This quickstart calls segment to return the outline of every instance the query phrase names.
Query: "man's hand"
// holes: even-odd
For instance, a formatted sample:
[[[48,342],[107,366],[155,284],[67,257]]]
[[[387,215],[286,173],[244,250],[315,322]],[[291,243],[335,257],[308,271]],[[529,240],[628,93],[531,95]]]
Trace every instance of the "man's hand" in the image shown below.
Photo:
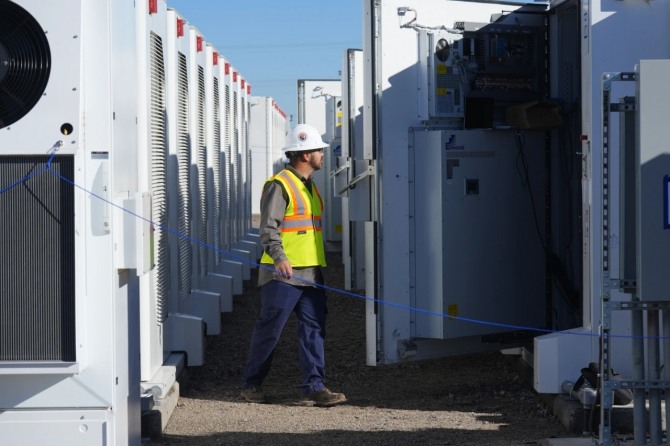
[[[275,264],[275,269],[278,274],[282,277],[287,278],[287,279],[292,277],[292,267],[289,261],[288,260],[284,260],[276,263]]]

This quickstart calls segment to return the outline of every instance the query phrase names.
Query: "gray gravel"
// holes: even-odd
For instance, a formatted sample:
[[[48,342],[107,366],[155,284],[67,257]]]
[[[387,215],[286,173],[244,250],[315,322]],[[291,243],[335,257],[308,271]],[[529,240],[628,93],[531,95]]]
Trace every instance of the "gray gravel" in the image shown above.
[[[527,383],[518,375],[511,359],[498,353],[480,354],[406,364],[378,367],[365,367],[364,300],[329,292],[329,311],[327,349],[328,388],[345,393],[349,401],[344,405],[330,408],[300,407],[295,405],[300,380],[297,358],[295,317],[289,323],[276,352],[273,367],[263,387],[271,402],[261,405],[242,402],[239,398],[240,377],[259,303],[259,294],[253,273],[252,280],[246,284],[244,296],[235,297],[233,313],[222,314],[222,334],[208,339],[206,365],[189,369],[190,379],[162,438],[151,443],[155,445],[396,445],[422,444],[431,445],[536,445],[541,439],[570,436]],[[342,287],[343,274],[339,254],[329,254],[326,280],[329,286]]]

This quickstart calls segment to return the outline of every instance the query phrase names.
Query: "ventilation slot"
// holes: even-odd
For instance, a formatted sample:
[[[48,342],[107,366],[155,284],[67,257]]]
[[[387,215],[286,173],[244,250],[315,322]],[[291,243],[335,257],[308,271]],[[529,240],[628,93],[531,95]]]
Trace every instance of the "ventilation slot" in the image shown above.
[[[42,172],[0,195],[0,252],[2,256],[0,272],[0,361],[51,361],[74,362],[76,358],[75,319],[75,263],[74,220],[74,187],[48,172]],[[48,156],[0,156],[0,191],[10,185],[43,167],[48,161]],[[66,178],[74,179],[74,162],[72,156],[58,156],[52,161],[51,169]]]
[[[197,159],[198,185],[198,212],[197,231],[199,267],[199,273],[201,277],[205,276],[208,270],[207,259],[207,249],[201,244],[207,242],[207,196],[206,192],[207,178],[206,174],[207,160],[207,150],[205,142],[205,93],[204,70],[200,65],[198,75],[198,115],[197,120]]]
[[[247,124],[248,120],[247,111],[247,103],[245,98],[243,95],[241,102],[242,115],[241,138],[242,143],[241,160],[241,164],[240,166],[242,179],[241,184],[241,194],[239,202],[241,207],[240,214],[240,234],[243,234],[246,230],[247,223],[250,219],[250,215],[248,214],[247,205],[249,194],[248,188],[249,186],[249,178],[250,178],[248,157],[249,153],[247,149],[248,145],[247,136]]]
[[[168,306],[167,299],[168,277],[168,242],[166,230],[168,222],[167,207],[167,156],[166,133],[166,102],[164,60],[162,42],[159,36],[152,32],[150,36],[151,106],[151,157],[152,217],[155,224],[153,229],[154,245],[154,258],[156,263],[153,273],[153,286],[156,302],[157,318],[161,323],[167,318]]]
[[[192,286],[191,282],[192,272],[192,245],[190,240],[191,232],[190,219],[191,205],[189,193],[190,175],[190,149],[189,126],[189,109],[188,102],[189,94],[187,64],[185,54],[179,53],[178,68],[178,87],[177,134],[178,190],[177,205],[179,238],[178,243],[179,281],[178,285],[180,297],[184,298],[191,292]]]
[[[224,89],[225,99],[225,151],[223,155],[224,181],[224,208],[227,213],[226,217],[223,222],[224,226],[224,238],[225,248],[229,247],[231,243],[232,237],[230,232],[231,230],[230,220],[231,216],[231,204],[232,200],[231,193],[231,177],[232,149],[231,122],[230,118],[231,114],[230,89],[229,85],[225,85],[225,91]]]
[[[219,264],[222,260],[221,249],[223,248],[221,234],[222,226],[220,197],[221,195],[221,141],[220,134],[221,130],[220,113],[220,106],[219,101],[220,97],[219,90],[219,80],[214,78],[213,90],[214,110],[214,146],[212,149],[213,156],[212,177],[214,187],[213,192],[214,197],[213,202],[212,230],[213,234],[213,245],[217,248],[214,252],[214,256],[215,264]]]
[[[233,239],[236,239],[239,233],[239,206],[240,190],[239,186],[240,178],[239,164],[240,164],[239,156],[240,144],[239,137],[238,104],[238,96],[236,91],[233,92],[233,123],[234,151],[232,161],[233,159],[233,183],[232,198],[238,205],[232,207],[232,212],[231,219],[233,223]]]

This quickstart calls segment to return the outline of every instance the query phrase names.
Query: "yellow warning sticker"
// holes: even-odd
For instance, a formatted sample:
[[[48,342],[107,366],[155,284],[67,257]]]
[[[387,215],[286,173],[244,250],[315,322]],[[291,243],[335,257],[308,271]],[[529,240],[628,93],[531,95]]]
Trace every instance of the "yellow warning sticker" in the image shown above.
[[[457,317],[458,315],[458,305],[456,304],[449,304],[447,307],[447,312],[448,316]]]
[[[338,233],[342,233],[342,226],[341,224],[337,224],[336,226],[335,224],[335,232]]]
[[[437,64],[436,67],[436,73],[439,74],[447,74],[447,66],[443,64]]]
[[[441,96],[445,96],[448,94],[448,90],[445,88],[436,88],[436,95]]]

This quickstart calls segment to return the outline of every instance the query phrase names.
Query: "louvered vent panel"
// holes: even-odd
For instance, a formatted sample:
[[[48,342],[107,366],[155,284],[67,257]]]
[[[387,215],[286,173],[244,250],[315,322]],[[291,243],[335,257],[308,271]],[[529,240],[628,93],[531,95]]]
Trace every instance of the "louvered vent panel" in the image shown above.
[[[250,129],[250,106],[248,101],[247,103],[247,122],[245,128],[245,136],[246,134],[245,142],[247,162],[247,192],[245,206],[246,215],[245,222],[245,233],[251,227],[252,215],[251,211],[252,207],[252,199],[253,195],[252,190],[252,170],[253,166],[251,161],[252,159],[252,155],[249,142],[250,136],[249,127]]]
[[[180,297],[185,298],[190,292],[192,288],[191,278],[192,274],[192,245],[190,240],[191,232],[190,218],[191,206],[189,191],[190,177],[190,149],[189,126],[189,108],[188,104],[189,92],[186,56],[179,52],[178,65],[178,87],[177,134],[178,178],[178,192],[177,203],[179,240],[178,240],[179,284],[178,283]]]
[[[233,145],[233,176],[232,203],[231,207],[232,213],[231,217],[233,227],[232,236],[233,240],[236,240],[238,236],[239,220],[239,201],[240,197],[239,188],[240,175],[239,168],[239,136],[238,103],[238,95],[235,90],[233,93],[233,136],[234,140]]]
[[[248,155],[247,126],[247,108],[248,108],[246,99],[243,95],[241,103],[242,111],[241,140],[241,170],[242,174],[241,191],[241,198],[240,202],[241,208],[241,213],[240,217],[241,221],[241,236],[246,230],[246,223],[250,217],[248,215],[248,205],[247,207],[249,181],[250,177],[248,172],[249,166],[247,157]]]
[[[157,319],[162,322],[167,318],[168,306],[167,296],[168,282],[168,240],[166,230],[168,222],[167,207],[167,175],[166,112],[166,98],[163,47],[161,38],[153,32],[150,35],[150,54],[151,104],[150,124],[151,130],[151,160],[152,218],[155,224],[153,229],[155,266],[153,272],[153,288],[156,300]]]
[[[2,256],[0,272],[0,361],[53,361],[76,362],[75,315],[75,264],[74,187],[48,172],[42,172],[0,195],[0,252]],[[0,156],[0,191],[46,165],[48,156]],[[72,156],[56,156],[52,162],[51,169],[68,179],[74,179],[74,160]]]
[[[213,94],[214,106],[214,147],[212,148],[213,154],[212,178],[214,186],[213,191],[214,196],[212,213],[213,239],[213,245],[217,248],[214,252],[214,258],[217,265],[221,262],[222,237],[221,236],[222,226],[220,196],[221,198],[221,134],[219,80],[214,78]]]
[[[231,156],[232,150],[231,114],[230,87],[226,84],[225,89],[225,147],[223,164],[224,172],[224,208],[225,212],[224,223],[224,239],[225,247],[228,248],[231,242],[231,221],[230,223],[231,213],[230,209],[231,207],[231,164],[232,160]]]
[[[247,181],[245,191],[246,189],[245,204],[245,208],[244,233],[250,228],[251,220],[251,207],[252,189],[251,180],[252,176],[251,171],[252,167],[251,156],[251,152],[248,145],[248,139],[247,142],[246,158],[247,174]],[[248,132],[247,135],[248,138]]]
[[[205,137],[205,91],[204,70],[202,66],[199,66],[198,77],[198,89],[197,154],[198,186],[199,207],[198,210],[197,233],[197,239],[200,243],[198,244],[199,274],[204,277],[208,271],[207,258],[207,249],[201,244],[207,242],[207,199],[206,192],[207,178],[206,173],[207,161],[207,157]]]

